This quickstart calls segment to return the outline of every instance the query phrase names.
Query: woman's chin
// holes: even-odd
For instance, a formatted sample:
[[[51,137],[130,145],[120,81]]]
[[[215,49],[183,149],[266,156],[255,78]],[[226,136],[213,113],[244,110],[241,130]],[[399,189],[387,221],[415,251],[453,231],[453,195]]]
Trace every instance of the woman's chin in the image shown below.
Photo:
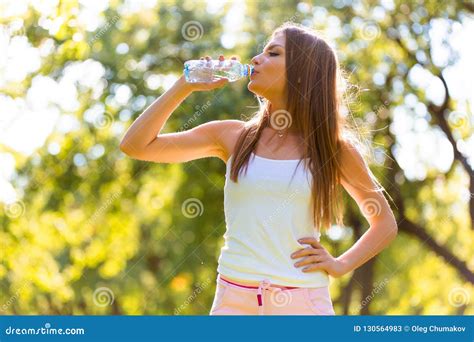
[[[247,85],[247,88],[248,90],[256,95],[261,96],[261,95],[258,90],[258,87],[255,85],[254,81],[251,80]]]

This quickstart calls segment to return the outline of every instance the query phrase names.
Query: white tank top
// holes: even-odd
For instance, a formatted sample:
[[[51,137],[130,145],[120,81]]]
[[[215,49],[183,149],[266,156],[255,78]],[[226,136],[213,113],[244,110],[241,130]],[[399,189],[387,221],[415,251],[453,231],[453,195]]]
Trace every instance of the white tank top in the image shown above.
[[[223,275],[242,281],[260,281],[266,278],[276,285],[300,287],[321,287],[329,285],[329,277],[326,271],[301,272],[303,267],[294,267],[294,263],[302,259],[291,259],[291,254],[309,245],[300,244],[297,240],[303,237],[312,236],[319,240],[321,233],[314,227],[311,204],[311,172],[305,170],[303,159],[298,166],[299,160],[277,160],[260,157],[252,153],[246,173],[244,167],[239,174],[238,183],[233,182],[230,178],[232,155],[228,161],[226,167],[226,177],[224,189],[224,206],[226,226],[224,237],[224,245],[221,249],[217,271]]]

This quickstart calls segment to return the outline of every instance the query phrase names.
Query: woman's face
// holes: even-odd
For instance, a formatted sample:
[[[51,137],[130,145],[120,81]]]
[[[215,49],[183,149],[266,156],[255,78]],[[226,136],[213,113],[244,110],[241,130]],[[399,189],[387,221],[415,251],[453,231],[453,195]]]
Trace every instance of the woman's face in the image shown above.
[[[251,62],[254,66],[254,72],[251,76],[247,87],[249,90],[257,95],[262,96],[273,103],[281,102],[284,98],[285,94],[286,78],[285,53],[285,38],[284,33],[280,32],[275,34],[272,39],[265,47],[262,53],[252,58]]]

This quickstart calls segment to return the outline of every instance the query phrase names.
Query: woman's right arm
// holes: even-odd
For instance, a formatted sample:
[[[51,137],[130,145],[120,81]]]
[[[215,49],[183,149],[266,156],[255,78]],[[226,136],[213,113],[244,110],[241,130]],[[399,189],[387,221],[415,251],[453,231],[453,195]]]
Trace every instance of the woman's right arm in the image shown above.
[[[190,130],[176,133],[159,134],[169,117],[180,104],[194,91],[204,91],[219,88],[226,84],[228,80],[224,79],[207,83],[187,83],[182,75],[172,87],[156,100],[138,117],[127,131],[120,145],[121,151],[135,159],[151,161],[162,163],[178,163],[206,157],[222,155],[222,145],[219,139],[225,121],[212,121],[196,127]]]

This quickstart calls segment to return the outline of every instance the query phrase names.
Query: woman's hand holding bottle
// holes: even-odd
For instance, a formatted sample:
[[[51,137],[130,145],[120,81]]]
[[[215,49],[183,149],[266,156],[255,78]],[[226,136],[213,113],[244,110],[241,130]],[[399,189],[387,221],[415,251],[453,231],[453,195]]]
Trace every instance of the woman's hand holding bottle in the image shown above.
[[[183,71],[184,81],[192,85],[186,86],[190,91],[201,91],[212,90],[223,86],[228,82],[233,82],[249,76],[253,71],[253,65],[241,64],[234,55],[230,60],[226,60],[224,56],[220,55],[218,60],[212,60],[210,56],[202,57],[198,60],[190,60],[185,62]]]
[[[214,76],[211,81],[203,82],[187,82],[184,73],[178,81],[183,87],[187,89],[191,92],[198,91],[208,91],[223,87],[225,85],[229,82],[229,78],[218,76]],[[205,57],[207,58],[202,57],[200,58],[203,62],[207,62],[211,61],[210,55]],[[221,54],[220,59],[224,58]],[[236,59],[234,56],[232,59]]]

